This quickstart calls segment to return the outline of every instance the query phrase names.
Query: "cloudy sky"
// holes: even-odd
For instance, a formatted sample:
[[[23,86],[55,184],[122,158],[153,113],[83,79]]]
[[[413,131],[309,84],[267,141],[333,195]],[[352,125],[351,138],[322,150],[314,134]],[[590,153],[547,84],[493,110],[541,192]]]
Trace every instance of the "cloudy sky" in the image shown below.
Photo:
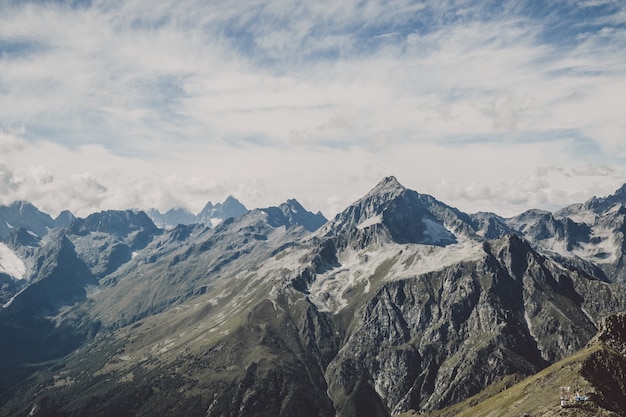
[[[626,2],[619,0],[421,0],[334,1],[258,0],[158,0],[22,1],[0,0],[0,204],[27,199],[53,215],[66,208],[81,216],[103,209],[185,206],[197,213],[208,200],[219,202],[231,193],[250,208],[276,205],[294,196],[307,208],[332,216],[373,187],[385,175],[395,175],[402,184],[469,212],[483,210],[511,216],[532,207],[554,209],[598,195],[608,195],[626,181]]]

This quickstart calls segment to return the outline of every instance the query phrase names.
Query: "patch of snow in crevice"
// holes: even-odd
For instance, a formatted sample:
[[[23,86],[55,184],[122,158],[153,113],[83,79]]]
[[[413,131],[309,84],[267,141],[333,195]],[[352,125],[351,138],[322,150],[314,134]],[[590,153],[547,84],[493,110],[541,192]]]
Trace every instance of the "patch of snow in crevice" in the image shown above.
[[[584,307],[581,307],[581,310],[586,316],[594,325],[597,328],[595,329],[599,329],[599,326],[595,319],[594,319]]]
[[[581,242],[575,247],[574,247],[569,256],[573,255],[592,262],[601,264],[617,262],[619,250],[619,244],[615,239],[615,233],[607,228],[595,227],[590,237],[593,240],[599,241],[599,243],[591,243]],[[599,255],[604,255],[604,257],[600,257]]]
[[[369,218],[363,221],[357,225],[357,229],[362,230],[368,227],[378,224],[382,223],[382,215],[379,214]]]
[[[565,216],[567,218],[568,218],[577,223],[581,223],[586,224],[591,226],[595,223],[597,219],[597,215],[591,211],[584,211],[582,212]]]
[[[2,308],[6,308],[10,306],[15,299],[23,292],[29,287],[27,286],[23,288],[11,298],[8,302],[3,305]]]
[[[569,258],[577,257],[595,264],[604,264],[613,263],[617,261],[620,252],[619,245],[615,240],[615,236],[612,231],[604,229],[595,229],[591,235],[591,239],[599,240],[599,243],[592,243],[580,242],[570,250],[567,249],[565,241],[554,238],[545,239],[535,243],[542,249],[556,253],[564,257]]]
[[[218,305],[220,301],[221,300],[229,296],[231,292],[227,289],[222,290],[220,293],[213,297],[208,300],[209,303],[214,306]]]
[[[524,308],[524,317],[528,330],[529,334],[535,342],[535,343],[540,354],[544,360],[548,361],[549,357],[545,354],[543,350],[539,344],[539,339],[536,333],[534,332],[532,323],[531,322],[530,318],[527,311]]]
[[[292,272],[298,270],[302,265],[300,259],[310,251],[310,248],[289,247],[285,249],[274,256],[266,259],[261,262],[258,269],[263,269],[264,271],[268,271],[272,270],[277,271],[283,270]]]
[[[365,285],[365,287],[363,291],[364,294],[369,293],[371,284],[370,280],[368,279]]]
[[[87,297],[91,297],[102,292],[102,289],[97,285],[88,285],[85,287],[86,295]]]
[[[445,242],[454,241],[455,239],[454,235],[447,229],[442,225],[432,220],[428,219],[423,219],[422,221],[426,229],[425,232],[430,238],[433,243],[438,243]]]
[[[524,311],[524,318],[530,335],[534,340],[538,340],[537,339],[536,335],[533,330],[533,326],[531,322],[530,318],[527,311]]]
[[[3,243],[0,243],[0,272],[3,272],[16,279],[20,280],[24,278],[26,273],[26,267],[24,263],[18,256],[15,252],[14,252],[7,246]]]
[[[278,290],[276,285],[274,285],[270,291],[270,292],[268,296],[268,300],[272,303],[274,310],[277,310],[277,306]]]
[[[573,257],[574,255],[572,252],[568,251],[565,245],[565,242],[554,238],[550,238],[540,241],[538,244],[539,247],[543,249],[548,251],[553,252],[564,257],[569,258]]]

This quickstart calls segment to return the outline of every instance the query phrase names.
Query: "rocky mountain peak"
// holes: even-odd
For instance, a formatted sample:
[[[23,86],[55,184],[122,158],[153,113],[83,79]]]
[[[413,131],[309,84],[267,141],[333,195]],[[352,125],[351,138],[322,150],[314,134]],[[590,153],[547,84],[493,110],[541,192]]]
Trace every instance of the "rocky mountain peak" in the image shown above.
[[[622,200],[626,200],[626,183],[619,188],[615,191],[614,195],[621,198]]]
[[[54,220],[47,214],[42,212],[33,205],[25,201],[17,201],[7,206],[0,206],[0,238],[4,238],[10,235],[14,228],[22,227],[42,237],[47,234],[48,230],[55,227]]]
[[[393,196],[397,195],[406,190],[404,186],[401,185],[395,176],[389,176],[382,179],[365,197],[365,198],[376,195],[381,196]]]
[[[196,217],[196,222],[207,224],[214,224],[231,217],[235,218],[244,214],[249,211],[244,205],[231,195],[229,195],[223,203],[218,203],[214,205],[209,201],[202,210]]]
[[[63,210],[54,220],[56,226],[59,227],[66,227],[70,226],[73,221],[77,219],[76,218],[69,210]]]
[[[278,207],[287,221],[287,225],[299,225],[312,232],[320,228],[328,220],[320,213],[314,214],[305,209],[296,199],[289,199]]]
[[[196,216],[187,209],[183,207],[173,207],[163,214],[156,209],[150,209],[145,212],[157,226],[162,228],[173,227],[180,224],[187,225],[195,223]]]
[[[264,214],[266,221],[273,227],[279,227],[284,226],[290,228],[297,226],[301,226],[308,231],[312,232],[320,228],[328,220],[320,213],[314,214],[306,209],[295,199],[290,199],[276,207],[271,207],[253,210],[251,213],[259,212]]]
[[[116,210],[107,210],[98,213],[90,214],[87,218],[74,221],[70,227],[71,233],[75,233],[77,229],[86,229],[81,233],[92,232],[97,232],[108,233],[120,236],[125,236],[133,232],[140,230],[155,232],[157,228],[150,218],[142,211],[136,213],[131,210],[126,210],[122,211]]]
[[[288,199],[287,201],[279,205],[279,207],[285,214],[289,212],[294,213],[303,212],[301,211],[305,210],[301,204],[295,199]]]
[[[232,195],[228,195],[228,196],[222,204],[222,206],[227,206],[225,207],[232,206],[238,206],[242,204],[233,196]]]
[[[461,222],[465,221],[458,219],[458,213],[449,207],[430,196],[421,194],[403,187],[393,175],[385,178],[374,187],[371,191],[334,218],[323,230],[322,234],[327,237],[336,236],[344,236],[347,241],[338,246],[362,246],[374,241],[392,241],[398,243],[414,243],[440,245],[452,244],[457,242],[456,238],[446,225],[452,217]]]
[[[214,206],[212,202],[213,201],[208,201],[199,214],[204,212],[212,210]]]

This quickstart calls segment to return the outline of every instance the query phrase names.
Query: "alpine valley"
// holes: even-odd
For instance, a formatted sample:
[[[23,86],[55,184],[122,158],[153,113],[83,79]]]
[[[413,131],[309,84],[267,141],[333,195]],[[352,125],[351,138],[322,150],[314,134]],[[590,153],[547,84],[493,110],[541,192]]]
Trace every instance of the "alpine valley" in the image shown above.
[[[625,312],[626,308],[626,185],[610,196],[597,198],[553,212],[531,210],[509,219],[490,213],[466,214],[427,195],[404,188],[394,177],[386,177],[367,194],[329,221],[291,199],[276,207],[248,210],[232,197],[195,215],[184,209],[157,211],[104,211],[80,219],[65,211],[54,219],[24,201],[0,209],[0,416],[225,416],[325,416],[456,415],[479,415],[473,407],[491,407],[481,415],[550,415],[624,415],[626,358]],[[566,376],[550,384],[547,375],[559,375],[567,369],[567,381],[586,387],[586,406],[560,409],[558,388]],[[539,385],[531,401],[511,403],[504,400]]]

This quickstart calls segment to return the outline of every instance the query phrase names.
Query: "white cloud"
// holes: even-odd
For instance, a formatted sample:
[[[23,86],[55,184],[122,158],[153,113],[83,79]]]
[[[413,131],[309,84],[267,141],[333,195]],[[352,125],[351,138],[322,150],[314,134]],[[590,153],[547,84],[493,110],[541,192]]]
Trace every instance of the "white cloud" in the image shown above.
[[[277,204],[292,196],[330,216],[357,198],[385,175],[396,174],[405,184],[468,210],[500,210],[511,214],[534,205],[553,207],[593,193],[610,192],[626,178],[623,171],[626,94],[625,34],[618,21],[624,5],[602,1],[559,3],[561,7],[613,7],[612,12],[570,25],[581,30],[562,39],[547,39],[546,31],[559,15],[530,19],[518,2],[506,3],[498,12],[482,2],[464,2],[464,8],[440,2],[387,1],[295,2],[285,0],[226,2],[133,0],[116,2],[94,1],[91,6],[69,7],[62,4],[6,4],[0,17],[0,127],[0,182],[4,201],[22,197],[54,211],[67,207],[82,215],[103,208],[188,206],[197,211],[210,199],[216,202],[232,192],[250,206]]]

